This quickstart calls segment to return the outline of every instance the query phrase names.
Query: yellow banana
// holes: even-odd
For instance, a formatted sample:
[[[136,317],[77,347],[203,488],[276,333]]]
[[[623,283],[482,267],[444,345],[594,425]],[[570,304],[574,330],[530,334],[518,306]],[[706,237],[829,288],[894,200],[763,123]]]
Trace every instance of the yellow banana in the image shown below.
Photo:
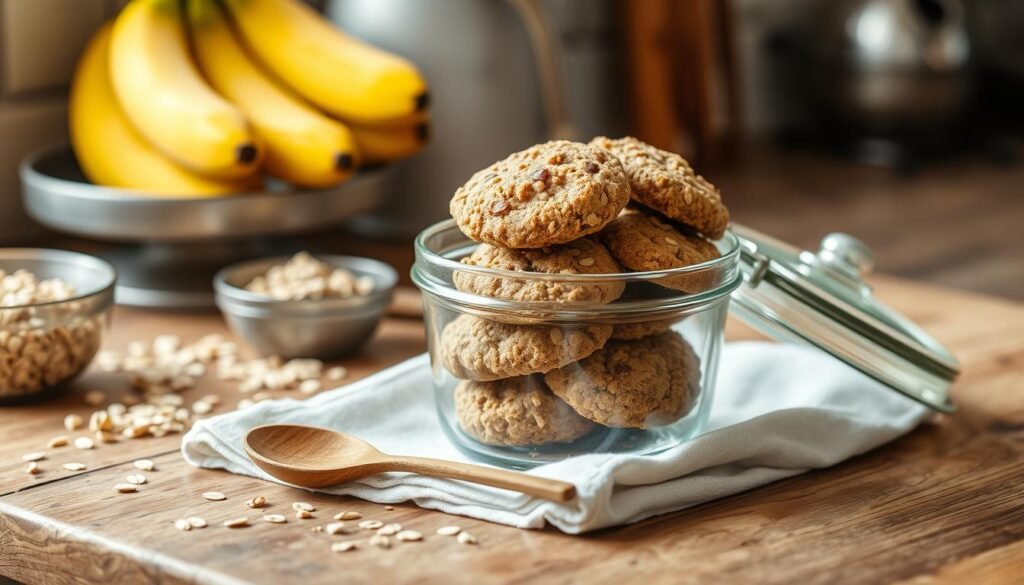
[[[414,65],[407,60],[374,47],[341,32],[309,7],[296,0],[226,0],[233,18],[251,52],[292,89],[327,113],[352,123],[375,124],[414,120],[417,113],[426,109],[428,100],[426,83]]]
[[[353,173],[359,161],[358,148],[350,131],[341,123],[332,119],[284,90],[266,76],[246,54],[217,4],[208,0],[188,0],[188,19],[193,46],[200,68],[214,88],[242,110],[265,145],[264,165],[268,173],[295,185],[306,187],[324,187],[340,183]]]
[[[237,182],[214,180],[192,174],[165,157],[144,139],[131,125],[119,106],[110,81],[108,68],[111,25],[108,23],[95,34],[79,61],[72,85],[69,107],[69,126],[72,143],[79,163],[88,178],[97,184],[142,191],[155,195],[184,196],[213,196],[245,191],[250,185]]]
[[[130,120],[140,133],[167,155],[197,173],[213,177],[228,178],[240,177],[253,173],[259,165],[262,149],[241,111],[221,97],[207,85],[191,60],[180,0],[131,0],[116,19],[111,33],[110,72],[119,102]]]
[[[392,162],[409,157],[417,152],[427,143],[429,136],[429,126],[427,122],[410,126],[380,127],[352,125],[349,126],[359,147],[364,164],[374,164]]]

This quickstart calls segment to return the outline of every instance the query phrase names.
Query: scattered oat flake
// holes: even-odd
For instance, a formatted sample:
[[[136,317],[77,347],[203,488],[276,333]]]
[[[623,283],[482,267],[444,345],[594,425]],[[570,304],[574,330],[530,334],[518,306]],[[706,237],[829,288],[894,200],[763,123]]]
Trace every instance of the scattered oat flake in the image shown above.
[[[458,526],[451,525],[441,527],[436,530],[436,535],[447,536],[453,536],[457,535],[461,532],[461,528]]]
[[[148,459],[141,459],[133,462],[134,468],[144,471],[155,471],[155,466],[154,462]]]
[[[63,435],[52,438],[47,444],[47,448],[57,448],[66,446],[69,442],[69,438]]]
[[[22,460],[26,462],[37,462],[46,459],[46,454],[42,452],[33,452],[22,455]]]
[[[287,522],[287,518],[285,516],[278,514],[268,514],[263,516],[263,519],[268,522],[281,524]]]
[[[392,511],[395,509],[394,506],[389,505],[385,505],[384,508],[387,511]]]
[[[122,493],[133,493],[139,491],[136,485],[129,483],[119,483],[114,486],[115,491]]]
[[[208,525],[206,520],[201,517],[195,516],[187,518],[187,521],[192,528],[199,529],[206,528]]]
[[[147,480],[145,476],[141,474],[129,474],[126,478],[126,482],[137,485],[142,485],[147,483]]]
[[[90,417],[88,426],[90,431],[96,432],[101,431],[109,431],[113,425],[109,415],[104,409],[93,413]]]
[[[377,530],[377,534],[384,536],[388,536],[395,535],[403,529],[402,525],[397,523],[391,523],[383,526]]]
[[[478,540],[475,536],[468,532],[462,532],[458,533],[457,539],[460,544],[473,545],[478,544]]]
[[[209,492],[204,492],[202,495],[203,498],[210,501],[222,501],[227,499],[226,495],[220,492],[211,491]]]
[[[29,461],[26,468],[26,473],[33,475],[40,473],[40,469],[38,463],[34,461]]]
[[[321,525],[315,525],[317,526],[313,526],[310,530],[313,532],[323,532],[323,526]]]
[[[114,443],[119,440],[117,436],[112,433],[104,431],[100,431],[96,433],[96,439],[103,443]]]
[[[344,511],[337,514],[333,517],[336,520],[357,520],[363,517],[362,516],[361,513],[354,511]]]
[[[309,519],[313,518],[313,514],[307,510],[301,509],[296,511],[296,517],[299,519]]]
[[[347,369],[340,366],[335,366],[337,367],[332,367],[327,370],[326,375],[327,378],[332,381],[338,381],[344,378],[347,374]]]
[[[368,542],[372,545],[380,548],[387,549],[391,547],[391,542],[389,536],[375,535],[370,538]]]
[[[69,431],[75,431],[79,429],[83,426],[84,422],[83,418],[76,414],[68,414],[64,419],[64,428]]]
[[[190,523],[187,519],[177,519],[174,523],[175,528],[179,530],[185,531],[189,531],[192,529],[192,525]]]
[[[255,496],[246,502],[246,505],[251,508],[260,508],[266,506],[266,500],[264,496]]]
[[[420,541],[424,538],[420,532],[413,530],[402,530],[395,535],[395,538],[400,541],[407,542]]]
[[[374,530],[378,529],[384,526],[383,522],[375,520],[364,520],[357,525],[363,529]]]
[[[95,444],[92,438],[86,437],[76,437],[73,442],[75,448],[86,450],[93,449]]]
[[[82,471],[86,469],[86,465],[81,463],[75,462],[69,462],[71,463],[66,463],[61,466],[66,470],[71,471]]]
[[[310,379],[302,381],[299,385],[299,389],[300,393],[309,394],[316,393],[321,389],[321,385],[319,381],[315,379]]]
[[[334,522],[326,524],[325,530],[328,534],[335,535],[344,532],[345,523],[341,521]]]
[[[308,512],[312,512],[316,510],[314,506],[306,502],[294,502],[291,506],[293,510],[297,511],[301,511],[303,510]]]
[[[331,550],[336,553],[347,552],[357,549],[358,545],[356,541],[344,541],[342,542],[336,542],[331,544]]]
[[[230,528],[238,528],[245,527],[249,525],[249,521],[247,517],[237,518],[228,520],[223,523],[224,526]]]

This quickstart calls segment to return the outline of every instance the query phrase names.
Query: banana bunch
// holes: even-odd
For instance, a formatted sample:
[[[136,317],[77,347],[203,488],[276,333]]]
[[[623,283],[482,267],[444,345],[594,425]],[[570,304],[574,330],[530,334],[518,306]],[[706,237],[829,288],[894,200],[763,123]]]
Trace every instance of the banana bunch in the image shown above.
[[[93,183],[162,195],[208,197],[250,191],[260,186],[263,172],[301,188],[322,188],[348,180],[360,165],[392,162],[413,155],[427,142],[428,87],[412,63],[344,34],[299,0],[132,0],[120,14],[96,33],[78,63],[71,90],[69,120],[72,144],[81,168]]]

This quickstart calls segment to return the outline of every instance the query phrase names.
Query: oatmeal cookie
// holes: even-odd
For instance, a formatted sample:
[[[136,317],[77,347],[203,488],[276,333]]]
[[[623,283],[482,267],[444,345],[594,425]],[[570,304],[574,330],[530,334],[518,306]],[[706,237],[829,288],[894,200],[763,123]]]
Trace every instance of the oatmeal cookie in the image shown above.
[[[569,242],[598,231],[619,213],[629,201],[629,183],[620,161],[605,150],[570,141],[551,141],[513,154],[474,174],[465,185],[457,190],[450,204],[450,212],[460,228],[469,238],[504,248],[536,248]]]
[[[569,442],[591,431],[596,425],[578,414],[564,402],[549,391],[539,375],[486,382],[462,381],[454,391],[455,411],[461,427],[467,434],[486,444],[499,445],[522,446],[558,442]]]
[[[692,348],[678,333],[669,332],[633,341],[610,341],[602,350],[579,362],[545,374],[545,380],[554,394],[562,399],[581,415],[600,424],[613,427],[646,428],[670,424],[685,415],[693,406],[699,393],[700,375],[699,360]]]
[[[621,268],[604,246],[588,238],[582,238],[566,244],[536,249],[517,250],[482,244],[468,257],[461,261],[468,265],[528,273],[567,274],[611,274],[621,272]],[[456,288],[463,291],[486,296],[518,301],[537,302],[608,303],[621,296],[625,285],[621,282],[573,283],[549,281],[527,278],[522,279],[493,277],[465,272],[455,272],[453,279]]]
[[[442,363],[455,377],[469,380],[486,381],[547,372],[586,357],[601,348],[610,337],[612,327],[601,325],[576,325],[569,327],[538,325],[515,325],[484,319],[470,315],[460,315],[444,328],[440,340]]]
[[[693,228],[711,239],[722,238],[729,221],[729,211],[723,203],[718,189],[701,176],[696,174],[687,161],[680,155],[659,149],[632,137],[617,139],[599,137],[591,140],[590,145],[603,148],[614,154],[623,164],[632,188],[632,199],[670,218]]]
[[[655,320],[633,323],[620,323],[614,325],[611,339],[620,340],[634,340],[660,334],[670,330],[675,323],[680,320],[676,318],[670,318],[668,319]]]
[[[714,244],[698,235],[686,233],[651,215],[636,210],[620,215],[601,232],[600,237],[616,260],[624,267],[634,271],[651,271],[673,269],[697,264],[718,258],[720,254]],[[713,275],[694,273],[662,278],[654,281],[661,286],[690,293],[697,293],[713,287],[716,283],[710,281]]]

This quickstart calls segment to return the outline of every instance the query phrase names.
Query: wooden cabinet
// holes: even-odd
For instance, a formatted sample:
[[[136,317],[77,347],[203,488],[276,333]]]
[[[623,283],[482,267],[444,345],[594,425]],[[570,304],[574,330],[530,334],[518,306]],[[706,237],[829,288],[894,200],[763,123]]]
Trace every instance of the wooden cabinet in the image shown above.
[[[49,146],[67,142],[66,125],[66,98],[68,86],[79,54],[96,28],[117,11],[116,0],[0,0],[0,245],[5,245],[42,231],[26,218],[22,210],[17,168],[22,158],[29,153]]]

